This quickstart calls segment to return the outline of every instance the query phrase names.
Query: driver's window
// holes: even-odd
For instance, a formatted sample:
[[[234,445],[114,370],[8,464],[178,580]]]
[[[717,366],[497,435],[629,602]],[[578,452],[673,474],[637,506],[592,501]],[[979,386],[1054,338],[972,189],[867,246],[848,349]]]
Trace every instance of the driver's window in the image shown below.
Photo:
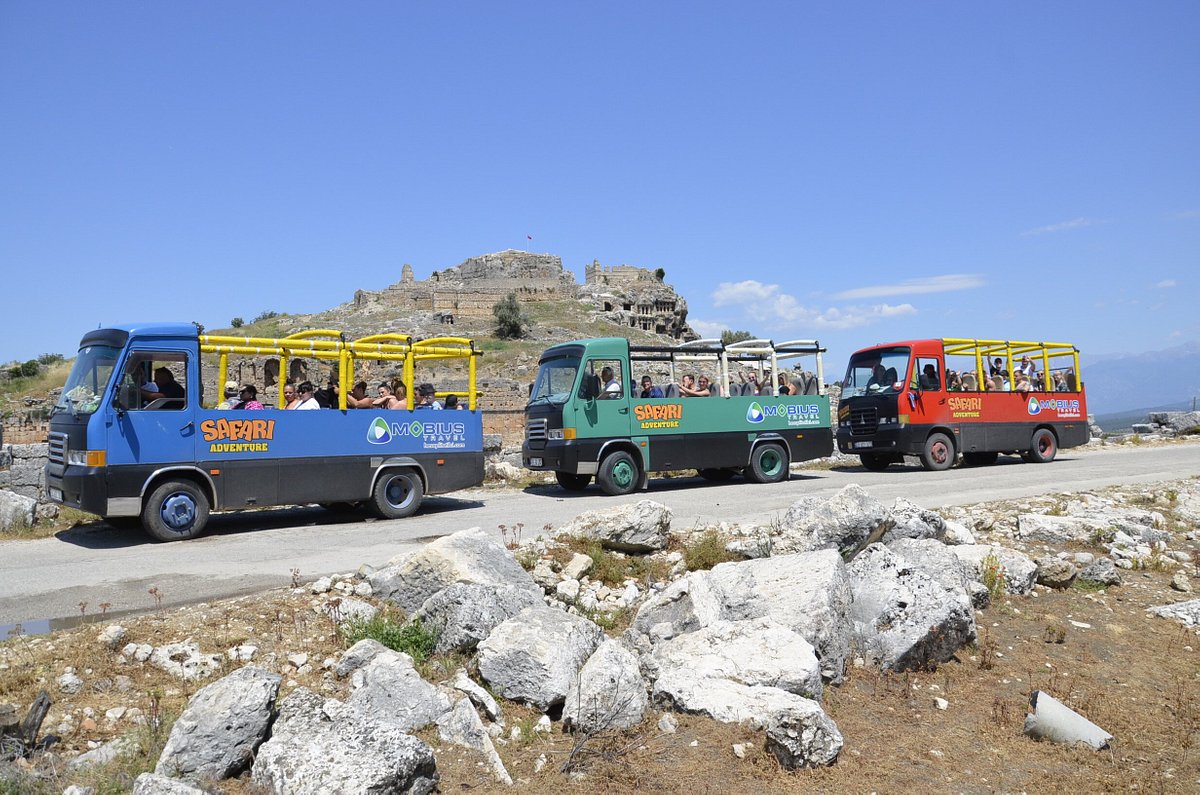
[[[916,387],[924,391],[940,391],[942,382],[940,362],[935,358],[917,358],[915,371],[913,377]]]
[[[186,407],[187,384],[187,357],[186,353],[150,352],[133,351],[128,358],[118,389],[117,397],[125,409],[133,411],[142,410],[182,410]]]
[[[584,377],[581,383],[580,396],[584,398],[594,397],[598,399],[619,399],[625,397],[625,375],[621,360],[593,359],[588,362],[584,372]]]

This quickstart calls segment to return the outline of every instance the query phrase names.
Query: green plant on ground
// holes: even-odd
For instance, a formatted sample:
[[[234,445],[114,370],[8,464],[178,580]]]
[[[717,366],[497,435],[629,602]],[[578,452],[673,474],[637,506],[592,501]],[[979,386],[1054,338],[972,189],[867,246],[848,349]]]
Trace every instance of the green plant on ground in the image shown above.
[[[426,627],[419,618],[406,622],[389,613],[380,613],[369,619],[350,620],[343,625],[342,634],[347,647],[367,638],[375,640],[390,649],[408,654],[417,663],[424,663],[432,654],[437,642],[437,633]]]
[[[1086,593],[1092,593],[1104,590],[1106,586],[1098,582],[1077,577],[1073,582],[1071,587],[1078,591]]]
[[[715,530],[709,529],[686,545],[684,551],[684,560],[687,571],[708,570],[720,563],[735,560],[736,556],[726,550],[726,539]]]
[[[503,339],[509,339],[520,338],[524,336],[530,324],[514,292],[509,294],[494,305],[492,311],[496,321],[496,335]]]
[[[991,551],[981,562],[982,580],[993,602],[997,601],[1004,595],[1007,575],[1006,570],[995,551]]]
[[[1139,434],[1136,433],[1129,437],[1129,441],[1134,445],[1141,445],[1143,442],[1143,437]]]
[[[1118,528],[1110,526],[1106,528],[1096,528],[1091,531],[1090,535],[1090,539],[1093,545],[1098,546],[1103,546],[1111,542],[1115,539]]]

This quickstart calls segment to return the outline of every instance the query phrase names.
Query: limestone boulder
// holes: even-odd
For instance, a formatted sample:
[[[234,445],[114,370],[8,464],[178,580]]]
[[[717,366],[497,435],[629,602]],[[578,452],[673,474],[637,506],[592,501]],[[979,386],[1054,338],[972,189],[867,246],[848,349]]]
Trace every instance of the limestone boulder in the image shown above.
[[[513,700],[524,702],[544,711],[564,701],[573,681],[584,664],[603,639],[603,631],[591,621],[550,607],[541,606],[527,608],[513,618],[499,624],[486,639],[478,645],[477,662],[479,673],[498,695]]]
[[[889,520],[890,512],[887,507],[856,484],[849,484],[832,497],[806,496],[791,505],[779,523],[779,536],[772,542],[772,555],[788,554],[833,548],[849,554],[860,547]]]
[[[474,750],[481,754],[497,782],[506,786],[511,786],[513,782],[493,744],[492,740],[469,699],[463,698],[454,707],[437,720],[440,740]]]
[[[207,795],[207,791],[184,781],[156,773],[143,773],[135,779],[131,795]],[[88,792],[95,792],[89,788]]]
[[[451,708],[451,699],[433,684],[425,681],[415,669],[412,658],[404,653],[388,650],[375,655],[352,675],[351,682],[352,692],[346,703],[351,708],[370,716],[377,721],[395,725],[403,731],[414,731],[431,724]]]
[[[171,675],[186,681],[193,681],[211,676],[222,667],[222,655],[206,654],[200,651],[198,644],[189,639],[181,642],[167,644],[154,648],[149,657],[149,664]]]
[[[436,790],[439,779],[432,747],[406,733],[392,722],[381,721],[332,699],[326,700],[301,686],[280,703],[280,714],[273,727],[271,738],[260,747],[252,768],[252,781],[272,792],[294,795],[325,795],[329,793],[406,793],[425,795]]]
[[[235,776],[250,766],[254,753],[268,732],[281,677],[256,666],[246,666],[198,690],[173,726],[169,737],[156,765],[155,772],[162,775],[200,779],[223,779]]]
[[[5,489],[0,489],[0,530],[7,531],[19,527],[28,527],[34,524],[37,499]]]
[[[805,708],[806,703],[817,703],[777,687],[765,685],[748,685],[728,679],[670,678],[656,680],[652,688],[651,699],[659,706],[681,712],[705,715],[719,722],[745,724],[754,729],[764,729],[774,715],[792,708]]]
[[[904,560],[905,564],[920,571],[936,580],[946,587],[963,591],[976,609],[985,609],[990,602],[990,594],[985,586],[968,575],[966,566],[944,543],[931,539],[917,539],[901,538],[888,543],[887,547]]]
[[[656,644],[709,625],[718,620],[737,621],[768,617],[796,632],[813,646],[825,679],[840,679],[849,647],[851,626],[849,615],[851,592],[845,566],[839,553],[832,548],[818,551],[720,564],[709,571],[692,572],[651,596],[639,608],[631,629],[632,641],[639,646]]]
[[[853,594],[851,614],[868,660],[882,667],[898,671],[923,669],[948,660],[965,644],[976,640],[974,611],[965,591],[956,585],[949,585],[931,577],[882,544],[871,544],[847,566]]]
[[[339,677],[344,677],[360,669],[378,654],[391,651],[379,641],[365,637],[343,653],[335,668],[335,674]]]
[[[1043,556],[1036,560],[1037,567],[1036,580],[1038,584],[1057,589],[1069,588],[1078,574],[1078,570],[1073,563],[1065,559],[1054,556]]]
[[[399,606],[408,614],[414,613],[435,593],[456,583],[471,583],[485,585],[507,585],[541,592],[530,576],[500,543],[478,528],[470,528],[438,539],[414,553],[393,559],[387,566],[372,573],[368,578],[374,594]]]
[[[557,535],[598,540],[604,547],[624,552],[645,553],[664,549],[667,545],[672,515],[671,509],[662,504],[649,499],[630,504],[583,513],[556,530]]]
[[[743,621],[717,621],[697,631],[681,635],[659,645],[652,654],[657,672],[656,691],[677,701],[675,694],[684,694],[701,688],[703,682],[710,680],[726,680],[750,686],[769,686],[809,698],[820,698],[823,688],[820,667],[812,647],[801,635],[770,617]]]
[[[1200,626],[1200,599],[1172,604],[1147,608],[1148,612],[1161,617],[1178,621],[1188,627]]]
[[[904,498],[897,498],[888,516],[887,528],[879,539],[885,543],[898,539],[934,539],[941,541],[947,534],[947,524],[939,514],[928,510]]]
[[[1036,582],[1037,564],[1022,552],[999,546],[975,544],[977,545],[960,545],[949,547],[963,563],[968,577],[977,582],[985,583],[985,569],[994,568],[1003,576],[1004,592],[1015,595],[1028,595]]]
[[[618,641],[606,638],[587,660],[576,679],[571,682],[566,698],[563,713],[564,724],[585,733],[592,733],[607,729],[627,729],[641,723],[648,703],[647,686],[642,676],[636,656]]]
[[[498,703],[488,692],[469,677],[465,669],[459,668],[450,683],[451,687],[467,696],[473,704],[484,712],[490,720],[498,722],[502,720],[502,710]]]
[[[1122,581],[1121,576],[1112,560],[1108,558],[1098,558],[1084,568],[1078,575],[1078,579],[1106,586],[1120,585]]]
[[[511,618],[526,608],[542,605],[543,601],[540,592],[525,586],[456,583],[434,594],[425,601],[415,615],[437,635],[436,652],[473,652],[479,642],[485,639],[497,625]]]
[[[773,713],[767,723],[765,747],[785,769],[793,769],[831,765],[835,762],[844,744],[842,736],[836,724],[816,702],[801,699]]]

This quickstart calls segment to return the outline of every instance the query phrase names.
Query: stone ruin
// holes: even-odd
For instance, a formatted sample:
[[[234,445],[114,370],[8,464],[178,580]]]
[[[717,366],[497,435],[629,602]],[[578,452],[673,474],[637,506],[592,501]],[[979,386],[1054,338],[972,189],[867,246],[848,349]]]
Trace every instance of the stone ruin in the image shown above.
[[[596,260],[585,268],[585,283],[580,286],[573,273],[564,269],[561,257],[510,250],[469,258],[457,266],[433,273],[427,280],[415,280],[411,265],[403,265],[400,281],[380,291],[357,290],[352,305],[355,310],[383,307],[431,313],[444,325],[453,325],[457,317],[491,318],[493,305],[513,292],[522,303],[549,301],[579,301],[615,323],[684,341],[698,337],[687,324],[687,302],[669,285],[659,280],[654,271],[629,265],[603,266]]]

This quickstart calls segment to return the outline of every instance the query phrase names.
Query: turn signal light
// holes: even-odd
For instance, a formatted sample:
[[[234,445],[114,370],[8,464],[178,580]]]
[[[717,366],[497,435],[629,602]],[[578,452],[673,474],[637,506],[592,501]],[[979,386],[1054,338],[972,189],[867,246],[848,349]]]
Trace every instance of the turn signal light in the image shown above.
[[[87,467],[106,467],[106,451],[102,450],[90,451],[87,452],[86,463]]]

